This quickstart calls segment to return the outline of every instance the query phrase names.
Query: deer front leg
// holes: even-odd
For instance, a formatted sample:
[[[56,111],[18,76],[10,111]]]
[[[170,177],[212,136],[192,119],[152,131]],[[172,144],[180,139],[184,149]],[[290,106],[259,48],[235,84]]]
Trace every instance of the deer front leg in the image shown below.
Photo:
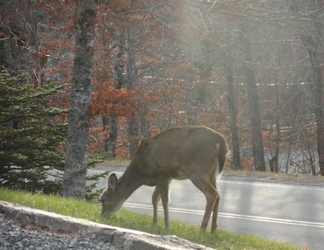
[[[153,212],[153,224],[157,225],[158,223],[158,203],[160,200],[160,193],[157,186],[156,187],[152,195]]]
[[[169,185],[170,181],[166,180],[163,180],[162,182],[161,180],[157,186],[157,188],[160,194],[162,202],[162,205],[164,210],[165,228],[168,229],[169,229],[169,213],[168,209],[169,197]]]

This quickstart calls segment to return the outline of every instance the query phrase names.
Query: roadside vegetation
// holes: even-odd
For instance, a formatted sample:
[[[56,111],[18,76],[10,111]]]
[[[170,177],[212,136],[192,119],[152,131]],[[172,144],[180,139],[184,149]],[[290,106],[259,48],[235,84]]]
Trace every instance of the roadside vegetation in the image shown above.
[[[178,236],[193,242],[217,249],[253,249],[294,250],[299,249],[291,245],[269,241],[252,236],[242,235],[227,232],[222,230],[217,230],[214,234],[209,233],[203,234],[199,233],[199,226],[191,225],[177,221],[171,221],[170,230],[166,231],[164,228],[164,222],[161,220],[158,227],[152,226],[152,216],[141,214],[122,209],[110,218],[100,217],[101,206],[96,203],[63,198],[56,195],[51,195],[33,194],[25,192],[12,191],[4,188],[0,188],[0,200],[16,203],[25,206],[37,209],[54,212],[60,214],[89,220],[95,222],[142,231],[149,233],[160,235],[164,235],[169,234]]]

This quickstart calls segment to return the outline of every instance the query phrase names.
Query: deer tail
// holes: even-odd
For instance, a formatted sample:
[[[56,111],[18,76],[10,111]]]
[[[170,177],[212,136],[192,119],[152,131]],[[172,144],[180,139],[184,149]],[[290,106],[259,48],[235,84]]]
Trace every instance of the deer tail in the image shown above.
[[[227,153],[228,149],[225,139],[224,141],[218,142],[216,145],[217,153],[218,163],[216,177],[217,175],[217,179],[220,179],[222,171],[226,163],[227,157]]]

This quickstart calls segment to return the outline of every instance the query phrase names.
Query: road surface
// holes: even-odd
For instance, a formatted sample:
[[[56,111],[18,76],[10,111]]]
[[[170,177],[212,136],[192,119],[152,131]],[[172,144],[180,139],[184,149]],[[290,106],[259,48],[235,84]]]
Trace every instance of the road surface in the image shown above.
[[[221,197],[218,221],[218,228],[237,233],[254,235],[271,240],[290,243],[304,249],[308,246],[310,250],[324,249],[324,187],[316,186],[290,185],[255,182],[233,181],[221,180],[217,184]],[[179,220],[199,225],[203,216],[205,204],[205,199],[203,195],[189,180],[181,181],[174,180],[170,186],[170,220]],[[152,215],[151,196],[154,188],[143,186],[134,192],[124,205],[124,207],[136,211],[147,214]],[[107,179],[101,181],[100,186],[105,187]],[[160,206],[160,216],[162,216],[162,209]],[[118,177],[123,173],[119,172]]]

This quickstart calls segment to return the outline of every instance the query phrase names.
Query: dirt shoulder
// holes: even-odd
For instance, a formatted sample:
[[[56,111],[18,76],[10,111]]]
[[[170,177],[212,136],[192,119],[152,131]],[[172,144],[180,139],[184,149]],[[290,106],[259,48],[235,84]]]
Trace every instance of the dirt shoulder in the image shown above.
[[[238,181],[249,182],[253,182],[274,183],[279,184],[296,185],[317,186],[324,187],[324,176],[298,175],[289,175],[278,173],[260,172],[256,171],[254,172],[242,171],[238,171],[224,170],[222,176],[222,180]]]
[[[241,182],[251,182],[272,183],[292,185],[296,185],[315,186],[324,187],[324,176],[299,175],[288,175],[279,173],[275,173],[254,171],[255,172],[242,171],[224,170],[222,174],[221,180]],[[100,165],[95,169],[104,171],[109,170],[113,172],[122,172],[127,168],[128,161],[118,163],[114,162],[110,165],[108,161]]]

